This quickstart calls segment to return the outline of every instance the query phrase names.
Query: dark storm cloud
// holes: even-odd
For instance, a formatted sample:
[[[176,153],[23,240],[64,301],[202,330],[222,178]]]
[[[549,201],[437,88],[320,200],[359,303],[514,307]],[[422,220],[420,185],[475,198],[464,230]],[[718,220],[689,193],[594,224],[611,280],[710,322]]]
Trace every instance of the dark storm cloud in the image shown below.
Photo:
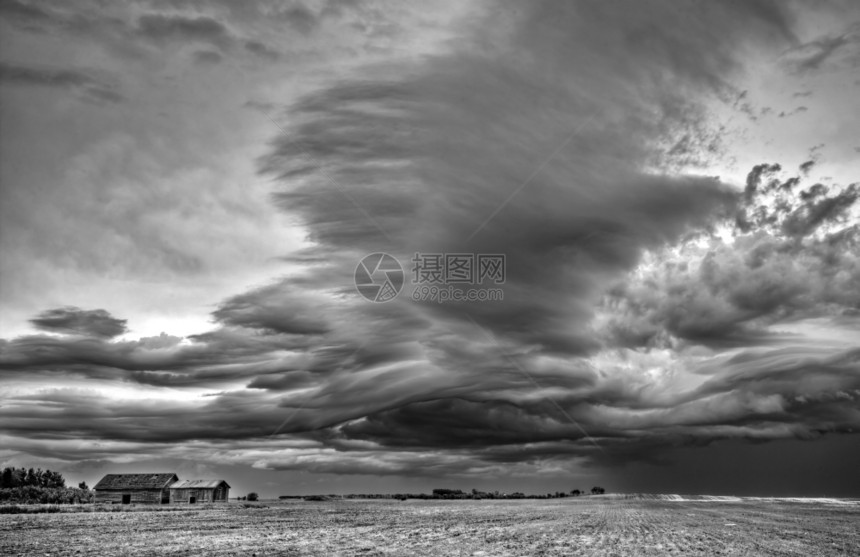
[[[291,292],[287,289],[276,286],[271,286],[233,297],[223,302],[212,314],[222,324],[283,333],[306,335],[318,335],[328,333],[328,326],[320,316],[320,308],[311,303],[298,291]]]
[[[860,394],[857,350],[829,356],[818,350],[779,349],[761,353],[749,352],[698,370],[713,377],[697,389],[657,395],[657,389],[620,394],[608,405],[606,393],[559,400],[557,407],[544,400],[525,400],[521,391],[510,400],[469,401],[458,397],[413,403],[356,419],[350,423],[299,435],[320,448],[322,454],[302,456],[328,468],[371,459],[391,473],[403,473],[396,463],[402,460],[414,463],[425,457],[410,452],[419,448],[459,469],[540,459],[583,457],[606,465],[638,459],[651,460],[661,447],[707,443],[721,439],[748,439],[813,438],[827,432],[850,432],[858,426],[857,400]],[[155,400],[123,403],[73,390],[59,390],[9,398],[2,412],[6,431],[33,440],[75,440],[82,436],[103,441],[134,442],[138,448],[126,446],[113,450],[107,445],[97,450],[100,457],[109,452],[152,451],[154,445],[187,439],[240,441],[267,437],[285,416],[261,397],[243,393],[225,394],[190,404]],[[275,454],[267,454],[268,466],[279,469],[305,468],[290,457],[291,465]],[[319,418],[310,415],[330,408],[310,409],[298,418],[302,431]],[[570,420],[570,415],[591,432],[589,439]],[[381,473],[363,471],[359,464],[352,473]],[[602,404],[585,403],[595,396]],[[185,426],[176,428],[177,419]]]
[[[296,335],[257,335],[225,328],[208,333],[192,336],[185,342],[180,338],[167,335],[143,338],[136,341],[121,341],[107,342],[102,338],[62,338],[38,335],[20,337],[4,342],[0,350],[0,369],[4,377],[15,378],[37,373],[52,375],[59,378],[68,375],[154,385],[168,385],[180,387],[210,386],[243,379],[247,381],[257,375],[294,368],[297,356],[289,352],[308,349],[308,340]],[[53,329],[59,332],[73,332],[67,329]]]
[[[784,181],[778,177],[779,165],[762,164],[755,167],[748,175],[743,204],[733,224],[742,234],[731,245],[711,237],[706,248],[693,244],[688,246],[676,257],[668,256],[637,277],[610,291],[604,303],[611,317],[608,328],[615,341],[625,346],[656,346],[675,338],[717,346],[778,342],[780,336],[767,332],[767,326],[784,319],[799,319],[857,311],[860,298],[860,229],[843,218],[859,199],[856,183],[833,193],[821,183],[801,191],[798,176]],[[731,226],[731,218],[724,225]]]
[[[290,112],[299,126],[280,141],[278,151],[268,160],[266,169],[292,182],[289,190],[279,195],[279,202],[288,210],[301,213],[322,249],[375,251],[383,248],[396,253],[450,251],[505,252],[510,270],[504,305],[468,308],[480,322],[550,349],[582,354],[591,344],[571,329],[588,318],[587,298],[599,276],[631,266],[642,247],[659,244],[706,220],[717,209],[732,202],[732,195],[716,181],[697,178],[641,175],[635,167],[650,156],[647,137],[657,135],[660,127],[689,114],[681,98],[661,98],[661,90],[647,90],[634,98],[623,93],[623,77],[585,62],[565,93],[541,83],[548,75],[478,56],[438,59],[413,80],[345,83],[302,101]],[[674,61],[690,87],[713,88],[718,80],[703,68],[724,63],[709,56],[700,62]],[[527,195],[506,206],[481,229],[477,230],[544,159],[557,148],[559,152],[533,180]],[[641,66],[666,64],[672,40],[665,50],[644,54]],[[567,13],[568,24],[590,38],[581,14]],[[661,111],[658,120],[645,115],[654,102]],[[558,299],[541,299],[535,292],[559,292]],[[537,101],[533,91],[552,91],[551,96]],[[624,123],[612,121],[615,114],[627,113]],[[472,122],[490,120],[492,126],[476,127]],[[617,65],[620,58],[609,52],[605,56]],[[467,91],[458,90],[457,83],[471,83]],[[565,56],[579,56],[571,44]],[[624,36],[617,48],[627,48]],[[567,319],[568,331],[558,328]]]
[[[727,437],[779,438],[789,429],[793,435],[804,437],[827,431],[848,432],[856,428],[860,419],[856,404],[860,397],[860,355],[856,350],[830,355],[820,350],[779,348],[762,352],[749,351],[701,368],[696,372],[713,376],[696,389],[657,395],[656,390],[627,390],[620,386],[595,388],[585,383],[585,396],[560,397],[556,408],[545,400],[528,400],[521,397],[489,400],[468,400],[456,398],[417,403],[373,415],[340,428],[347,437],[371,440],[396,446],[444,448],[484,447],[572,441],[563,452],[610,459],[631,456],[639,440],[647,442],[637,450],[644,455],[652,449],[651,442],[659,444],[662,435],[704,442]],[[582,429],[600,444],[599,451]],[[588,404],[588,400],[599,400],[603,404]]]
[[[114,318],[110,313],[104,310],[84,310],[74,307],[64,307],[45,311],[29,321],[37,328],[44,331],[66,334],[80,335],[101,338],[111,338],[127,332],[126,320]]]
[[[164,401],[147,400],[120,404],[90,392],[71,389],[58,389],[31,396],[14,396],[7,399],[9,403],[2,411],[4,422],[9,424],[5,431],[39,439],[71,440],[82,437],[123,442],[132,441],[143,443],[168,443],[191,438],[215,440],[226,439],[247,439],[269,435],[279,417],[277,410],[269,405],[260,405],[261,398],[253,396],[228,396],[200,398],[190,404]],[[181,428],[175,427],[179,420],[186,425]]]
[[[298,388],[314,386],[315,382],[313,374],[307,371],[301,370],[292,370],[284,373],[256,377],[246,386],[250,389],[266,389],[278,391],[286,391]]]
[[[692,162],[717,134],[699,100],[736,95],[730,77],[741,69],[747,46],[782,50],[793,36],[779,4],[766,2],[691,3],[647,2],[633,4],[544,2],[494,11],[446,52],[409,64],[378,64],[308,95],[286,110],[284,129],[261,162],[261,171],[279,180],[274,202],[306,225],[312,248],[291,258],[302,271],[222,301],[213,312],[214,329],[185,339],[166,336],[119,342],[29,336],[0,344],[0,372],[11,381],[83,375],[92,381],[177,396],[120,403],[109,397],[58,391],[5,398],[0,413],[20,450],[47,451],[51,439],[61,457],[111,458],[120,453],[172,451],[195,457],[227,440],[231,448],[217,458],[274,469],[359,474],[490,475],[514,469],[533,474],[547,462],[560,469],[578,464],[654,460],[668,447],[705,445],[719,439],[782,439],[857,428],[857,352],[797,343],[797,334],[767,328],[784,318],[842,318],[842,330],[857,325],[857,229],[832,230],[853,206],[856,190],[813,191],[792,206],[782,197],[808,191],[769,164],[757,169],[741,193],[715,179],[675,172],[672,163]],[[359,258],[377,250],[391,253],[407,265],[414,253],[504,253],[508,261],[503,303],[414,303],[406,293],[384,305],[361,300],[351,282]],[[233,33],[214,18],[152,15],[148,37],[233,45]],[[63,443],[83,438],[104,441],[104,447],[67,448]],[[720,244],[714,236],[725,225],[737,242]],[[270,112],[277,105],[251,101],[246,106]]]
[[[473,401],[455,398],[446,399],[415,403],[392,410],[367,416],[364,420],[344,426],[339,430],[351,438],[371,440],[395,446],[453,448],[479,447],[582,439],[585,435],[546,401],[538,401],[529,407],[503,400]]]
[[[55,68],[17,66],[0,63],[0,82],[8,84],[38,86],[82,92],[91,100],[115,103],[124,100],[123,95],[117,91],[117,87],[81,71]]]
[[[567,35],[522,33],[514,44],[522,49],[500,64],[480,48],[471,56],[435,58],[415,77],[339,83],[296,104],[290,111],[291,126],[263,167],[289,184],[277,198],[284,209],[302,215],[320,249],[337,256],[383,250],[393,253],[470,251],[507,254],[509,271],[504,304],[422,306],[412,334],[432,349],[429,362],[440,381],[428,392],[418,377],[409,385],[413,391],[390,409],[342,427],[343,435],[390,444],[464,444],[523,443],[527,438],[583,441],[584,433],[567,418],[581,419],[598,435],[632,439],[624,444],[632,454],[641,435],[624,433],[639,418],[635,415],[614,431],[588,416],[594,397],[623,406],[644,403],[609,380],[589,389],[538,377],[537,382],[561,401],[574,389],[569,417],[545,403],[535,405],[533,422],[522,394],[512,395],[503,387],[529,383],[520,372],[535,373],[538,358],[588,356],[600,348],[589,325],[592,303],[601,283],[635,266],[644,250],[679,240],[687,231],[711,227],[734,214],[731,206],[745,202],[713,179],[642,174],[641,165],[658,154],[649,138],[695,126],[696,107],[655,80],[649,88],[653,67],[669,68],[683,90],[724,96],[727,76],[737,64],[725,34],[756,33],[780,42],[794,37],[774,4],[723,4],[710,15],[706,29],[667,25],[657,34],[641,20],[684,17],[657,3],[635,13],[602,4],[563,8],[558,4],[541,4],[516,23],[541,29],[566,28]],[[700,313],[680,311],[686,297],[675,290],[668,299],[678,310],[642,319],[656,330],[633,335],[645,341],[662,329],[677,337],[706,344],[751,346],[770,336],[748,323],[792,303],[791,283],[774,289],[764,276],[727,295],[740,306],[724,315],[720,299]],[[745,198],[748,204],[761,189],[792,190],[798,179],[765,184],[756,176]],[[793,219],[804,219],[804,236],[833,213],[820,209],[805,218],[802,207]],[[441,422],[466,424],[465,432],[436,428],[416,410],[426,407]],[[805,300],[812,307],[831,299],[847,300],[832,283],[824,296]],[[503,441],[507,413],[524,431]],[[686,435],[707,440],[724,434],[703,427]],[[722,28],[740,10],[749,28]],[[528,194],[505,202],[524,181],[530,181]],[[562,60],[578,69],[568,82],[559,66]],[[625,95],[625,80],[639,78],[635,96]],[[590,41],[602,44],[598,63],[592,50],[579,48]],[[751,412],[757,401],[733,402],[741,413]],[[556,412],[556,433],[541,421]],[[653,434],[646,445],[659,446],[660,433]],[[462,375],[452,381],[442,370],[455,370]],[[829,261],[841,247],[835,246],[821,258]],[[389,329],[403,331],[403,323],[389,321]],[[424,436],[409,424],[425,423]],[[335,380],[325,390],[333,393],[341,387]],[[576,361],[558,366],[569,374]],[[684,438],[685,433],[668,432],[666,438]],[[528,172],[546,160],[539,173]],[[466,402],[478,392],[481,402]],[[663,425],[683,430],[685,423]]]
[[[665,22],[658,34],[646,24],[652,17],[672,21],[684,14],[657,3],[631,11],[617,6],[541,4],[508,22],[526,29],[567,29],[565,34],[516,33],[512,47],[519,53],[498,59],[490,47],[478,46],[473,54],[433,59],[415,77],[345,82],[307,97],[290,109],[291,126],[263,167],[289,184],[277,199],[284,209],[302,216],[320,250],[358,259],[362,253],[384,250],[406,258],[413,252],[451,252],[506,253],[508,271],[504,304],[450,304],[422,309],[427,318],[438,323],[457,323],[467,316],[499,337],[504,351],[508,342],[560,354],[586,355],[600,348],[587,326],[592,314],[590,307],[601,282],[635,265],[643,249],[663,244],[708,221],[735,202],[735,196],[718,181],[696,177],[643,174],[639,168],[660,153],[650,138],[697,128],[698,108],[680,91],[722,95],[727,86],[723,77],[737,65],[731,49],[714,30],[738,15],[731,10],[759,12],[744,5],[716,8],[712,15],[677,27]],[[752,17],[747,24],[763,35],[787,36],[781,17]],[[440,342],[439,354],[446,367],[469,368],[476,362],[447,354],[452,348]],[[665,87],[656,68],[668,68],[681,86]],[[505,200],[527,180],[528,193]],[[426,336],[428,327],[422,323],[414,333]],[[600,55],[583,45],[601,44]],[[490,33],[480,38],[492,44],[497,38]],[[470,327],[468,337],[484,333]],[[351,269],[334,270],[346,278]],[[372,73],[392,74],[382,67]]]
[[[783,224],[784,231],[789,235],[795,237],[806,237],[822,225],[840,219],[855,203],[860,195],[860,186],[852,183],[847,189],[831,196],[822,193],[822,199],[815,199],[812,195],[805,204],[794,211],[788,216]]]

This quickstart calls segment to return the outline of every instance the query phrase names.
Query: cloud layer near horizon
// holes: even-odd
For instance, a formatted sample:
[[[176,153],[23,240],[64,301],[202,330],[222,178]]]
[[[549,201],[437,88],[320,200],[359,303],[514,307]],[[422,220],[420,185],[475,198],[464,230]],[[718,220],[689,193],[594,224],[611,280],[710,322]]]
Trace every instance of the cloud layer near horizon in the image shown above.
[[[359,78],[341,79],[292,102],[277,118],[284,130],[259,163],[261,172],[277,179],[273,203],[305,225],[311,246],[288,257],[296,265],[289,275],[223,300],[212,313],[215,328],[197,335],[108,340],[125,332],[125,321],[101,309],[51,308],[31,320],[43,333],[0,343],[0,372],[9,390],[0,409],[7,451],[63,460],[121,460],[137,455],[201,458],[273,469],[342,474],[387,474],[476,477],[565,472],[584,467],[659,460],[666,449],[733,438],[760,441],[857,433],[860,422],[860,258],[856,217],[857,187],[808,184],[803,171],[782,173],[769,165],[754,169],[743,192],[715,179],[676,170],[694,158],[719,156],[718,142],[701,151],[689,138],[713,134],[705,101],[737,97],[732,81],[750,51],[778,53],[797,46],[790,16],[774,2],[620,4],[540,2],[526,8],[503,2],[461,30],[462,36],[438,53],[407,62],[370,64]],[[502,302],[416,303],[405,293],[390,303],[372,305],[358,296],[351,281],[355,265],[365,254],[382,251],[406,264],[415,253],[505,253],[508,273]],[[159,16],[140,18],[137,29],[153,41],[191,39],[226,53],[240,40],[215,19]]]

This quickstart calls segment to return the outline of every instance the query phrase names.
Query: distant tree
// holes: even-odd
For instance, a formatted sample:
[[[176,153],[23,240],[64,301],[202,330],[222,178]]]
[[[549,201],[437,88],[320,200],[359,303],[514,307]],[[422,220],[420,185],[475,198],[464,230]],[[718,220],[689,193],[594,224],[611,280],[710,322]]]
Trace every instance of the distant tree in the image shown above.
[[[601,487],[597,486],[596,486],[591,489],[591,493],[595,495],[605,493],[605,489]]]
[[[467,498],[467,494],[461,490],[457,489],[438,488],[432,490],[433,498],[438,499],[460,499]]]
[[[581,491],[578,489],[573,489],[570,494],[573,496],[579,496],[581,495]]]
[[[3,471],[2,476],[2,480],[0,480],[0,487],[5,488],[15,487],[14,483],[14,472],[12,468],[6,467]]]
[[[39,470],[37,477],[40,486],[50,488],[65,488],[65,480],[60,473],[48,470],[44,471]]]
[[[257,493],[255,492],[250,492],[245,498],[249,501],[258,501],[259,497]]]
[[[84,490],[89,490],[89,488],[86,482],[84,481],[83,481],[79,483],[78,488]]]

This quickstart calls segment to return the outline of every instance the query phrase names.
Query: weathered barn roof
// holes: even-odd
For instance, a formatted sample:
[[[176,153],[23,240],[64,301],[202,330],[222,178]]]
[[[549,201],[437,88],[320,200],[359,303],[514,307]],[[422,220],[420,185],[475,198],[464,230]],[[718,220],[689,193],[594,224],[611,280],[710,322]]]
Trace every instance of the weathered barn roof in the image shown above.
[[[108,474],[97,483],[93,489],[98,490],[122,490],[145,489],[163,489],[167,487],[178,480],[178,476],[173,473],[151,473],[147,474]]]
[[[231,487],[223,480],[182,480],[170,485],[170,489],[199,489],[216,488],[223,484],[228,488]]]

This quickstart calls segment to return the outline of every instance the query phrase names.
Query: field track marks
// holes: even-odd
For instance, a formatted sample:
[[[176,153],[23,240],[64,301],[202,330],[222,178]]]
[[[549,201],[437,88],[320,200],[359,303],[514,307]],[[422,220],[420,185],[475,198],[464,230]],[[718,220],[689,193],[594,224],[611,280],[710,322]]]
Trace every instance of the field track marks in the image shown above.
[[[14,515],[0,515],[0,555],[44,555],[61,556],[100,555],[108,557],[173,555],[242,556],[258,555],[311,556],[427,556],[446,555],[513,557],[523,555],[562,556],[783,556],[798,555],[814,557],[860,555],[860,506],[817,502],[698,500],[668,500],[655,498],[583,497],[562,499],[511,501],[375,501],[275,502],[249,508],[235,504],[209,508],[138,512],[96,512]]]

